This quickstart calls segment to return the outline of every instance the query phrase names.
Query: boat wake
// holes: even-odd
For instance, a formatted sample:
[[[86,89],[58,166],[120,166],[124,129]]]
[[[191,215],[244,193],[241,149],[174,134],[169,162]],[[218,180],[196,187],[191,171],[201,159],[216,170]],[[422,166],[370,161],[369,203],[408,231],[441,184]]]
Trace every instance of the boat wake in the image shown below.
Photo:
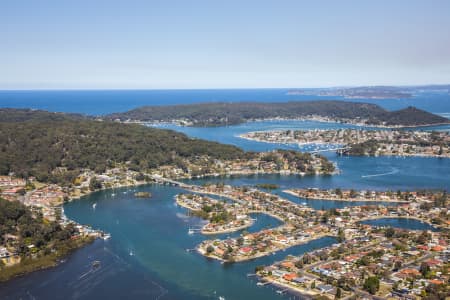
[[[187,222],[190,217],[184,214],[180,213],[176,213],[176,217],[180,218],[181,219],[186,222]]]
[[[392,171],[385,173],[373,174],[367,175],[363,175],[360,177],[365,178],[377,177],[391,175],[395,174],[399,172],[399,169],[393,169]]]

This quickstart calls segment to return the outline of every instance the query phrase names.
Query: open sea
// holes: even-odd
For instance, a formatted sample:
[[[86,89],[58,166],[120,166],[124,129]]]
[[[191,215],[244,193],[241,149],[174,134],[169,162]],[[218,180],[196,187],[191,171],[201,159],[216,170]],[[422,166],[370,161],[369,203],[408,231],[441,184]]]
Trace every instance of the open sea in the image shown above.
[[[259,265],[266,265],[282,259],[289,254],[297,255],[331,245],[336,242],[333,238],[324,238],[248,262],[225,265],[198,255],[195,251],[187,251],[206,238],[200,234],[188,235],[188,228],[201,225],[203,221],[195,217],[187,216],[185,209],[175,205],[174,196],[183,190],[169,186],[147,185],[134,188],[123,188],[97,192],[64,206],[66,215],[78,222],[111,233],[112,237],[109,241],[99,240],[75,252],[57,267],[37,272],[0,284],[0,299],[220,299],[300,299],[295,295],[278,295],[274,286],[257,287],[255,277],[247,277]],[[450,159],[401,157],[341,157],[331,153],[324,154],[337,164],[342,173],[334,176],[288,176],[272,175],[200,179],[188,181],[199,184],[207,182],[222,182],[233,185],[254,185],[260,183],[276,183],[281,187],[273,192],[295,202],[304,203],[316,209],[339,207],[362,204],[336,201],[322,201],[302,199],[285,194],[281,190],[298,187],[370,189],[381,190],[450,189]],[[160,105],[216,101],[262,101],[275,102],[312,100],[320,97],[300,96],[288,96],[283,88],[263,90],[201,90],[153,91],[0,91],[0,107],[22,107],[97,115],[126,110],[144,105]],[[208,128],[193,128],[165,125],[159,126],[183,132],[189,136],[236,145],[246,150],[261,151],[281,148],[307,151],[311,149],[294,145],[272,144],[243,140],[237,136],[248,131],[278,129],[341,128],[349,125],[303,121],[261,121],[226,127]],[[444,116],[450,113],[450,96],[446,94],[420,94],[412,99],[388,100],[357,100],[376,103],[390,110],[403,108],[412,105]],[[386,219],[373,222],[376,226],[391,226],[416,230],[430,230],[429,225],[414,220]],[[279,221],[265,215],[255,215],[258,221],[248,230],[257,231],[263,228],[277,226]],[[149,191],[154,196],[150,199],[139,199],[134,197],[135,191]],[[96,260],[101,261],[101,267],[93,270],[90,264]],[[450,130],[449,125],[421,130]],[[223,238],[229,235],[218,235]]]
[[[72,112],[93,115],[102,115],[115,112],[121,112],[145,105],[163,105],[186,104],[202,102],[239,102],[243,101],[274,102],[319,100],[339,100],[374,103],[379,105],[389,110],[395,110],[411,106],[415,106],[433,113],[443,114],[450,117],[450,95],[446,93],[418,93],[414,97],[405,99],[384,99],[380,100],[366,99],[344,99],[340,97],[313,96],[303,95],[288,95],[287,92],[291,89],[227,89],[223,90],[26,90],[12,91],[6,90],[0,91],[0,107],[30,108],[61,112]]]

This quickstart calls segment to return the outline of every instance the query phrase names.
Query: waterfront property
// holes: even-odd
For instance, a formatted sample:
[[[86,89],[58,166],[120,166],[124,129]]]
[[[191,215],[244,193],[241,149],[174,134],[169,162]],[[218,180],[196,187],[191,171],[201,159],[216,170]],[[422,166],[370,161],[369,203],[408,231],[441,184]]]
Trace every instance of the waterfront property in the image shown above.
[[[403,297],[418,297],[426,295],[430,291],[440,290],[449,279],[447,271],[448,265],[448,235],[440,233],[430,233],[426,231],[412,232],[406,230],[378,229],[363,226],[359,228],[346,230],[347,239],[340,244],[298,256],[289,256],[284,259],[269,266],[259,268],[258,273],[263,280],[277,283],[291,290],[310,295],[324,295],[330,298],[355,295],[357,297],[371,297],[371,293],[383,298],[395,297],[399,295]],[[371,284],[375,277],[377,284]]]
[[[259,141],[273,143],[283,143],[304,145],[305,144],[327,144],[334,147],[340,153],[351,155],[366,155],[377,156],[381,155],[408,156],[419,156],[450,157],[450,134],[447,132],[437,132],[402,130],[373,130],[351,129],[323,130],[316,129],[313,130],[262,131],[252,132],[240,135],[242,138]]]
[[[413,193],[409,196],[405,193],[399,193],[396,197],[407,198],[409,202],[395,207],[387,207],[380,205],[350,207],[325,211],[316,211],[301,205],[286,200],[278,196],[260,191],[254,188],[244,187],[239,188],[230,186],[204,185],[206,186],[190,186],[192,190],[198,193],[209,193],[229,198],[236,203],[221,203],[214,199],[198,195],[177,195],[177,203],[206,218],[211,221],[203,228],[202,232],[213,233],[230,232],[242,229],[240,225],[246,227],[245,223],[236,223],[236,216],[241,215],[243,220],[252,212],[266,213],[283,221],[284,225],[270,229],[266,229],[256,233],[246,233],[237,238],[229,238],[225,240],[207,240],[198,245],[198,251],[203,255],[225,261],[234,262],[249,260],[300,244],[327,235],[332,235],[344,239],[346,229],[358,228],[362,221],[373,219],[388,218],[411,218],[422,220],[427,223],[434,223],[443,228],[448,228],[448,219],[441,213],[445,212],[445,208],[427,209],[430,203],[440,204],[443,208],[449,200],[446,193]],[[372,191],[358,194],[372,195]]]
[[[440,197],[439,193],[428,191],[414,191],[410,192],[400,191],[395,192],[391,191],[375,191],[363,190],[357,191],[352,189],[350,190],[343,190],[339,188],[326,190],[322,190],[315,188],[309,188],[307,189],[297,189],[285,190],[284,192],[301,198],[321,200],[339,201],[362,202],[391,202],[398,203],[421,202],[434,201],[434,197]]]

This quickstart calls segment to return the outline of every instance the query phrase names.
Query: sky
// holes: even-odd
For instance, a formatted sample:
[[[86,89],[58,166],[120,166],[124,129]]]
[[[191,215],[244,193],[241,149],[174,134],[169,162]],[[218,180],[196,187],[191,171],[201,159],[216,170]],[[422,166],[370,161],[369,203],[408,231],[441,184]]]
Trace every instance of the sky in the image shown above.
[[[286,0],[206,1],[188,0],[137,1],[47,0],[0,0],[0,89],[153,89],[274,88],[376,85],[405,85],[450,83],[450,0],[395,0],[314,1]]]

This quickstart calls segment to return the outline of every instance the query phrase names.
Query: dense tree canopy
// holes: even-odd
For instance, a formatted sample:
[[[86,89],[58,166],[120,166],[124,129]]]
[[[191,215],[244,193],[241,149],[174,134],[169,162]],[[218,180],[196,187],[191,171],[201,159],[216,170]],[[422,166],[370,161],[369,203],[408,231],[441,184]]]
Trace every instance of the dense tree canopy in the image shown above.
[[[231,159],[243,156],[244,152],[237,147],[190,138],[183,134],[168,130],[150,128],[139,125],[104,122],[68,117],[63,117],[59,115],[57,119],[42,117],[36,118],[31,116],[30,121],[23,121],[21,117],[23,113],[19,110],[20,114],[15,122],[11,111],[6,123],[0,118],[0,174],[7,174],[13,172],[18,176],[23,177],[36,176],[39,181],[71,182],[80,172],[84,168],[100,171],[117,163],[127,163],[130,169],[141,170],[157,167],[164,164],[181,164],[182,159],[203,155],[207,155],[217,159]]]
[[[122,120],[161,121],[184,120],[191,122],[193,126],[218,126],[243,123],[248,120],[279,117],[288,118],[299,118],[314,115],[331,118],[356,120],[365,119],[371,124],[379,124],[408,126],[443,123],[449,123],[449,119],[426,112],[413,107],[391,112],[386,110],[375,104],[338,101],[294,101],[282,103],[244,102],[228,103],[208,103],[166,106],[146,106],[122,113],[115,113],[105,117],[111,120],[118,119]]]
[[[11,235],[16,237],[13,242],[20,255],[24,255],[32,250],[27,245],[34,245],[37,250],[45,249],[51,247],[56,242],[62,241],[70,239],[72,233],[75,228],[69,227],[64,229],[56,222],[45,221],[40,213],[34,213],[27,207],[17,201],[8,201],[0,198],[0,244],[5,244],[7,235]]]

